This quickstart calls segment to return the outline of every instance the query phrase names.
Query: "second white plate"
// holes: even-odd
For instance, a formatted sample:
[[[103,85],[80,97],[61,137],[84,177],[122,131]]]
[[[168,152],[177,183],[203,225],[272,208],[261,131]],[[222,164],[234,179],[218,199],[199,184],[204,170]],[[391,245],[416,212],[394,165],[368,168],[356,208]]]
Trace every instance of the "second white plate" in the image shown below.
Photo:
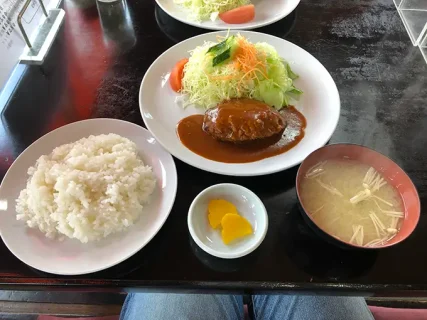
[[[146,129],[126,121],[111,119],[92,119],[77,122],[61,127],[43,136],[26,149],[14,162],[4,178],[0,187],[0,200],[4,202],[6,206],[5,211],[0,211],[0,233],[5,244],[16,257],[30,266],[45,272],[64,275],[73,275],[84,274],[103,270],[119,263],[133,255],[146,245],[158,232],[168,217],[174,202],[177,189],[177,177],[175,165],[172,157],[157,142]],[[70,143],[91,135],[114,133],[132,140],[137,146],[138,151],[144,163],[151,166],[156,177],[156,187],[149,204],[143,207],[143,213],[138,221],[126,230],[109,236],[101,240],[83,244],[74,239],[66,239],[62,241],[47,238],[37,229],[29,229],[24,221],[16,221],[15,201],[21,190],[25,188],[28,177],[27,171],[41,155],[51,153],[54,148],[66,143]]]
[[[195,167],[208,171],[221,174],[239,176],[253,176],[269,174],[287,169],[300,163],[312,152],[327,143],[334,131],[338,122],[340,111],[340,102],[338,90],[331,76],[319,61],[303,49],[285,40],[265,34],[241,30],[240,34],[246,37],[253,42],[265,42],[275,47],[281,57],[288,61],[293,70],[300,77],[295,82],[296,86],[305,92],[295,107],[307,118],[307,126],[304,137],[300,143],[286,153],[259,161],[240,164],[232,164],[213,161],[197,155],[182,145],[176,133],[176,125],[182,118],[194,114],[204,114],[204,109],[189,107],[182,109],[176,102],[177,94],[170,87],[168,79],[171,70],[178,60],[189,57],[189,51],[202,44],[206,41],[215,41],[218,35],[224,36],[227,32],[217,32],[205,34],[188,39],[174,46],[161,55],[148,69],[141,84],[139,99],[141,113],[145,123],[156,139],[161,144],[173,155],[183,161]]]
[[[273,1],[269,0],[254,0],[250,1],[255,5],[255,19],[247,23],[241,24],[228,24],[220,20],[219,18],[215,21],[208,20],[206,21],[196,21],[188,19],[188,12],[180,6],[175,4],[173,0],[156,0],[158,5],[170,16],[184,23],[201,28],[213,30],[228,30],[237,29],[242,30],[259,28],[276,22],[290,14],[299,4],[300,0],[277,0]]]

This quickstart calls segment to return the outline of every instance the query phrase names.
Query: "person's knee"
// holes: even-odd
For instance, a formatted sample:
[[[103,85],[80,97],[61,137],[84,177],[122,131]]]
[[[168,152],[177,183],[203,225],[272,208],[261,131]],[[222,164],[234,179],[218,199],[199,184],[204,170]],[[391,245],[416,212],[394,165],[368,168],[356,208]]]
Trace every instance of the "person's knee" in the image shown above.
[[[243,314],[243,301],[237,301],[235,296],[227,295],[203,295],[181,294],[135,294],[128,297],[123,308],[121,320],[133,320],[142,319],[146,320],[155,319],[190,319],[194,320],[225,319],[240,319]]]

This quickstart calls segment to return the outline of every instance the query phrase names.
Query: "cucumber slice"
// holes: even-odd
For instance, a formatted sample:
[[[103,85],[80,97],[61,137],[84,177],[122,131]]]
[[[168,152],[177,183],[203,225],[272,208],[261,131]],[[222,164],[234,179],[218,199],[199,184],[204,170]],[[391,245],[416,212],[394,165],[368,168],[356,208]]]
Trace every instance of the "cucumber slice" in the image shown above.
[[[207,52],[207,54],[211,54],[214,55],[213,60],[212,66],[214,67],[228,60],[233,58],[235,52],[238,47],[237,41],[235,36],[231,36],[214,46],[210,47]]]
[[[229,47],[228,44],[228,39],[230,38],[227,38],[227,39],[221,42],[214,46],[213,46],[208,49],[207,53],[211,53],[216,54],[220,53],[227,49]]]
[[[229,59],[231,56],[231,50],[229,47],[228,49],[213,58],[213,67],[214,67]]]

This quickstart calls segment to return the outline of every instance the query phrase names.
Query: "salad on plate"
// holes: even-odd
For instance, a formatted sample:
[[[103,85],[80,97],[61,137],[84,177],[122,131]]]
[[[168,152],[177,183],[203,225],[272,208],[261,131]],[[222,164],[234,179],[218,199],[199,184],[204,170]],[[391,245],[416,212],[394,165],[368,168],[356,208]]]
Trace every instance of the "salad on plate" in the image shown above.
[[[174,3],[184,8],[188,13],[188,19],[195,21],[204,21],[209,20],[215,21],[219,19],[229,24],[241,24],[249,22],[253,20],[255,16],[255,6],[249,2],[251,0],[173,0]]]
[[[292,70],[289,64],[281,57],[273,46],[263,42],[253,43],[238,33],[221,40],[219,43],[207,42],[191,51],[191,58],[179,60],[172,71],[169,80],[173,90],[182,94],[184,107],[193,105],[207,109],[215,106],[224,101],[237,98],[247,98],[261,101],[278,110],[290,105],[292,101],[297,100],[302,93],[293,83],[298,77]]]

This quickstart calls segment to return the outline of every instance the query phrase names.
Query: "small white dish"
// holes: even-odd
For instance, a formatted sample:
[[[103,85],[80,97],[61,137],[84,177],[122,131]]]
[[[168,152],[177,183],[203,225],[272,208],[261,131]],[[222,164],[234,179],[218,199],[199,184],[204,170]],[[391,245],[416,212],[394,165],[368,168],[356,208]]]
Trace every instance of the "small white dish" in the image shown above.
[[[189,12],[180,6],[175,4],[173,0],[156,0],[161,9],[173,18],[186,24],[205,29],[216,30],[228,30],[237,29],[241,30],[259,28],[276,22],[284,18],[292,12],[299,4],[300,0],[278,0],[274,1],[262,0],[251,0],[255,7],[255,17],[251,22],[240,24],[228,24],[219,19],[219,18],[214,21],[209,20],[203,21],[196,21],[188,19]]]
[[[10,251],[20,260],[33,268],[50,273],[64,275],[75,275],[91,273],[111,267],[125,260],[143,248],[158,232],[166,220],[174,203],[177,187],[177,174],[173,158],[162,147],[146,129],[129,122],[112,119],[91,119],[73,123],[59,128],[43,136],[28,147],[15,161],[6,174],[0,186],[0,201],[6,202],[6,208],[0,212],[0,233],[3,241]],[[111,235],[101,240],[83,244],[77,240],[67,238],[63,241],[48,238],[37,229],[28,228],[25,222],[16,220],[15,201],[21,190],[25,188],[28,177],[27,172],[28,168],[36,163],[37,159],[42,155],[51,153],[54,148],[66,143],[70,143],[91,135],[107,134],[114,133],[132,140],[137,146],[138,151],[144,163],[152,167],[156,178],[156,187],[151,197],[150,203],[143,208],[143,212],[139,220],[125,231]]]
[[[172,155],[186,163],[200,169],[219,174],[234,176],[256,176],[269,174],[281,171],[298,165],[310,154],[327,143],[335,130],[339,119],[340,111],[340,100],[337,88],[330,74],[319,61],[306,51],[292,43],[277,37],[261,33],[246,31],[238,32],[253,42],[265,42],[275,47],[280,56],[285,59],[300,77],[294,82],[296,86],[304,92],[295,106],[304,116],[307,121],[304,138],[294,147],[285,153],[258,161],[247,163],[226,163],[214,161],[203,157],[193,152],[183,145],[177,135],[176,130],[177,123],[182,119],[193,114],[203,114],[205,110],[194,106],[183,108],[177,103],[177,99],[182,96],[172,90],[168,80],[172,69],[176,62],[190,56],[189,51],[201,45],[206,41],[217,41],[217,36],[225,36],[228,32],[217,32],[205,34],[188,39],[174,46],[162,54],[150,67],[145,74],[140,87],[139,100],[141,114],[147,127],[159,143],[165,147]],[[238,33],[232,31],[229,35]]]
[[[190,207],[188,215],[188,225],[191,236],[198,246],[206,252],[217,257],[227,259],[232,259],[242,257],[254,251],[263,241],[267,232],[268,226],[268,218],[266,208],[258,196],[247,188],[234,184],[217,184],[202,191],[193,201]],[[248,220],[252,226],[254,233],[239,240],[237,240],[228,245],[224,244],[221,237],[221,230],[212,228],[209,223],[208,218],[208,205],[209,201],[215,199],[223,199],[233,203],[236,207],[240,215]]]

